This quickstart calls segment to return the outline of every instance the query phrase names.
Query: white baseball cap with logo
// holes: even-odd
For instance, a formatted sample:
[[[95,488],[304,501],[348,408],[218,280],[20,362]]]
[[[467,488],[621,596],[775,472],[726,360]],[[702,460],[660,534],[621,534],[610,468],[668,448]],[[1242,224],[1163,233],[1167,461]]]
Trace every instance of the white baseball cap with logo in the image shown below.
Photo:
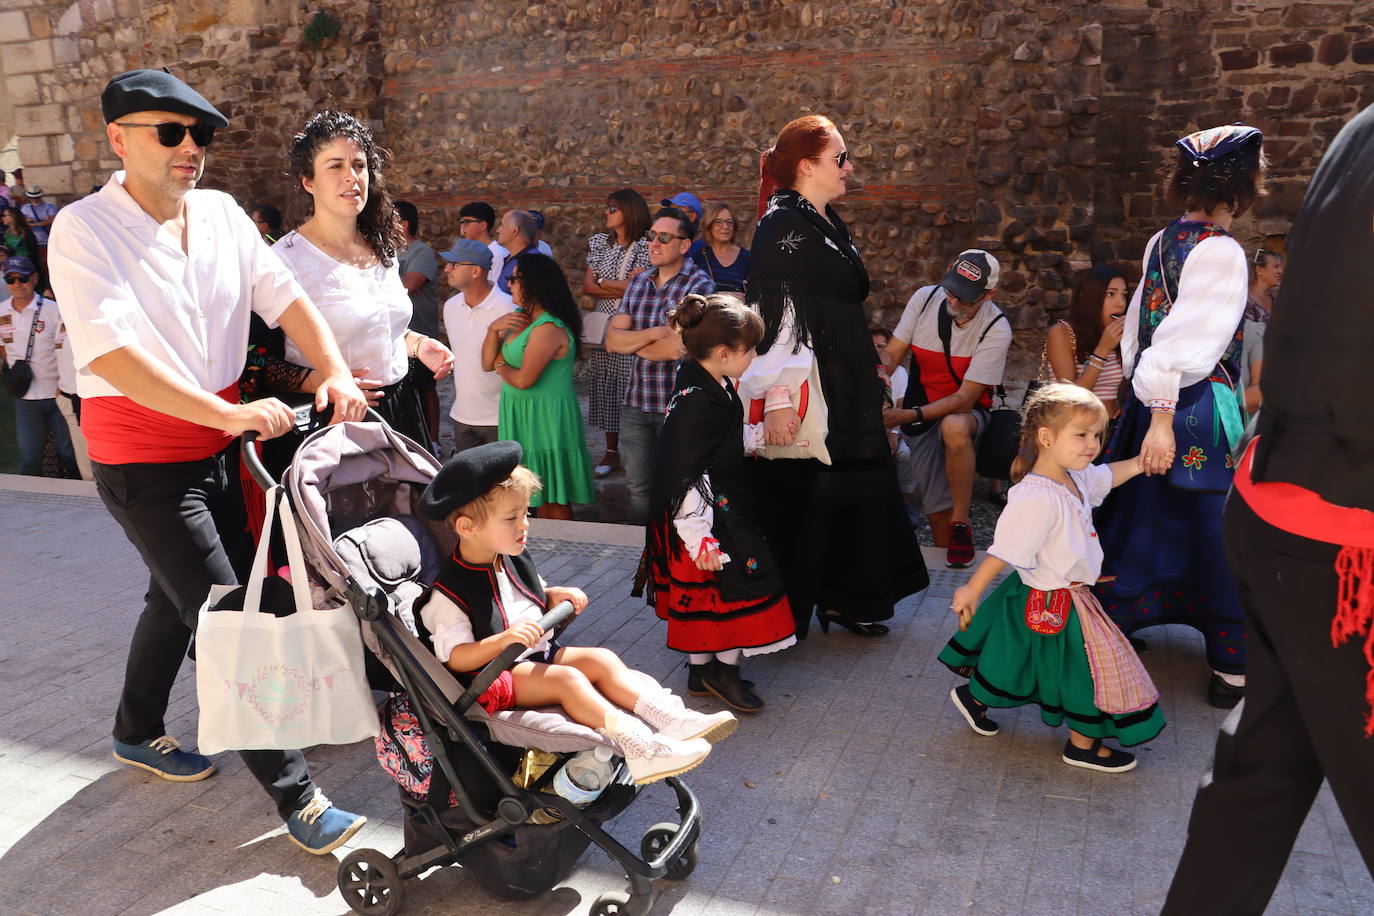
[[[988,291],[997,287],[1000,275],[1000,265],[996,258],[984,250],[970,249],[962,252],[954,259],[948,272],[939,284],[946,292],[963,302],[972,303],[983,297]]]

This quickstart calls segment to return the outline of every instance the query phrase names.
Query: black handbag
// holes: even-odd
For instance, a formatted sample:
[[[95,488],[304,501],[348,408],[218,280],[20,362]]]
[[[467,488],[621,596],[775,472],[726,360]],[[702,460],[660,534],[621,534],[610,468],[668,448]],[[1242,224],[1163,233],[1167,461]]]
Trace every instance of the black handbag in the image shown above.
[[[1009,479],[1011,466],[1020,448],[1022,419],[1020,411],[1008,404],[1005,386],[999,384],[993,389],[1001,404],[992,408],[987,425],[977,446],[975,457],[975,470],[978,475],[993,480]]]
[[[21,398],[26,394],[33,381],[33,372],[30,364],[37,330],[41,315],[43,301],[40,297],[31,324],[24,358],[3,366],[3,384],[7,392],[16,399]]]

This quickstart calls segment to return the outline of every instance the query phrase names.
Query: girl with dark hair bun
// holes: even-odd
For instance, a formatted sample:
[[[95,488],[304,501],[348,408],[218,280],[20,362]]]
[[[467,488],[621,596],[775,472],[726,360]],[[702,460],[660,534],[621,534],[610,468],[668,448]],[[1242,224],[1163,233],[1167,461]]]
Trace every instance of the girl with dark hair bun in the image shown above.
[[[1247,633],[1238,591],[1226,564],[1221,535],[1222,510],[1231,486],[1243,425],[1239,386],[1248,273],[1245,253],[1228,231],[1234,218],[1251,206],[1262,185],[1263,156],[1260,131],[1240,124],[1196,132],[1178,140],[1179,160],[1169,193],[1186,211],[1148,241],[1141,278],[1127,311],[1121,346],[1123,368],[1130,382],[1119,423],[1104,454],[1108,462],[1140,454],[1146,474],[1115,491],[1098,514],[1098,530],[1105,557],[1103,571],[1110,579],[1097,588],[1103,606],[1126,633],[1157,624],[1182,622],[1203,632],[1212,674],[1206,691],[1210,702],[1221,709],[1234,706],[1243,692]]]
[[[680,334],[687,354],[676,376],[676,389],[654,448],[654,468],[645,556],[648,602],[667,623],[667,647],[688,654],[688,691],[696,696],[712,695],[739,712],[757,712],[765,704],[740,675],[741,658],[778,651],[795,643],[795,625],[778,566],[759,527],[745,456],[763,445],[762,423],[745,425],[742,405],[733,382],[747,370],[764,330],[762,319],[732,295],[687,295],[669,317],[669,326]]]
[[[594,234],[588,241],[587,266],[581,291],[594,299],[590,310],[600,315],[613,316],[619,311],[621,298],[631,278],[650,267],[647,241],[644,237],[652,222],[646,201],[635,189],[623,188],[608,195],[605,207],[605,231]],[[621,466],[619,447],[620,414],[635,355],[610,353],[598,342],[588,342],[588,422],[606,433],[606,451],[594,470],[597,477],[606,477]],[[594,317],[603,329],[609,319]]]
[[[754,236],[745,296],[765,322],[758,358],[740,385],[751,421],[763,420],[766,441],[761,460],[750,460],[763,529],[779,562],[800,638],[815,613],[824,631],[833,623],[863,637],[885,635],[897,601],[928,586],[929,579],[916,538],[905,515],[882,413],[885,387],[868,330],[864,303],[869,291],[869,277],[849,231],[831,204],[844,194],[853,168],[845,141],[829,118],[812,114],[790,122],[761,159],[760,217]]]
[[[443,343],[408,328],[412,315],[411,300],[400,278],[396,257],[402,233],[381,171],[385,152],[376,144],[369,129],[352,115],[328,109],[312,116],[292,141],[288,153],[289,166],[308,200],[309,219],[272,245],[319,310],[371,405],[397,430],[429,451],[431,441],[418,394],[409,377],[409,358],[416,357],[441,380],[452,370],[453,355]],[[267,388],[290,392],[313,392],[321,373],[311,368],[307,357],[289,340],[282,345],[260,326],[250,345],[247,396],[261,396]]]
[[[551,258],[529,249],[517,255],[510,279],[512,297],[519,310],[500,317],[490,324],[482,349],[483,370],[497,372],[503,383],[499,401],[498,438],[520,442],[524,452],[523,463],[540,477],[544,488],[530,497],[542,518],[573,519],[571,503],[587,504],[595,501],[591,466],[580,407],[573,386],[572,372],[582,328],[582,315],[559,265]]]
[[[1058,321],[1048,329],[1043,368],[1053,373],[1054,379],[1087,388],[1097,395],[1113,418],[1119,414],[1118,393],[1123,376],[1119,348],[1124,327],[1127,304],[1127,282],[1119,271],[1108,265],[1098,265],[1076,273],[1068,319]]]

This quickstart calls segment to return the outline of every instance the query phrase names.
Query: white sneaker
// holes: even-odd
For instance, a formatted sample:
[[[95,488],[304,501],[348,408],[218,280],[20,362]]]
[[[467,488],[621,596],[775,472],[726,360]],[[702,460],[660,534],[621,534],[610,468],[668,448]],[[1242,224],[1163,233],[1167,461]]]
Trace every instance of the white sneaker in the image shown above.
[[[636,784],[643,785],[683,773],[699,765],[710,754],[711,746],[703,737],[682,741],[660,734],[655,734],[642,722],[626,714],[618,714],[613,722],[608,722],[606,731],[620,748],[626,764]]]
[[[687,708],[680,698],[668,691],[654,695],[644,694],[636,704],[635,713],[656,730],[660,735],[680,741],[702,738],[712,744],[717,743],[735,732],[739,722],[728,710],[707,714]]]

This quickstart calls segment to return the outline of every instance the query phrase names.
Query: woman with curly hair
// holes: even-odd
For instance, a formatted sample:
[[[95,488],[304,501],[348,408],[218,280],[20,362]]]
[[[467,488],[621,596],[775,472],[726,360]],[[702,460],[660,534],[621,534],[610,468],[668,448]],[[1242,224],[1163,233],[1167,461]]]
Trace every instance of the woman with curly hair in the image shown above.
[[[416,357],[440,379],[452,370],[453,356],[447,347],[435,339],[408,329],[412,305],[398,273],[397,256],[402,234],[381,168],[386,152],[376,144],[369,129],[350,114],[327,109],[312,116],[292,141],[288,153],[289,166],[309,200],[309,219],[271,246],[297,278],[326,321],[372,406],[397,430],[427,449],[430,441],[418,395],[408,377],[409,357]],[[312,392],[321,375],[295,345],[287,340],[281,353],[286,365],[267,361],[262,385],[287,391]],[[266,351],[272,353],[271,343],[257,341]]]
[[[510,278],[512,298],[519,310],[499,317],[489,326],[482,350],[483,371],[496,371],[503,382],[499,403],[498,438],[520,442],[524,452],[523,463],[540,477],[544,489],[531,495],[531,505],[539,507],[540,518],[572,519],[571,503],[592,503],[595,499],[591,464],[580,407],[574,391],[572,373],[582,329],[582,315],[560,267],[553,259],[529,249],[517,255]]]

